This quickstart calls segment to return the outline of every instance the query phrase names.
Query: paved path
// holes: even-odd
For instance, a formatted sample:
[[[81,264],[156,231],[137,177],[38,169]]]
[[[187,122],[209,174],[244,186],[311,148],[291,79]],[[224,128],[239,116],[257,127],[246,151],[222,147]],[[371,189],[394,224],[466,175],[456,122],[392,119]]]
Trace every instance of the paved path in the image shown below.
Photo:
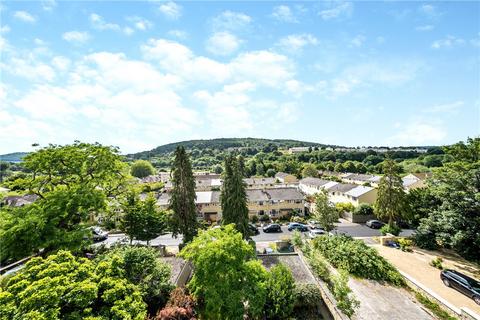
[[[415,252],[411,253],[376,244],[378,245],[373,245],[380,253],[382,255],[401,271],[409,275],[444,299],[449,302],[457,308],[466,307],[480,315],[480,306],[475,303],[474,301],[453,289],[445,286],[440,279],[440,270],[436,269],[428,264],[435,257],[425,253],[419,253]],[[458,266],[459,262],[449,262],[448,260],[444,260],[443,267],[454,268],[461,272],[466,272],[459,269]]]

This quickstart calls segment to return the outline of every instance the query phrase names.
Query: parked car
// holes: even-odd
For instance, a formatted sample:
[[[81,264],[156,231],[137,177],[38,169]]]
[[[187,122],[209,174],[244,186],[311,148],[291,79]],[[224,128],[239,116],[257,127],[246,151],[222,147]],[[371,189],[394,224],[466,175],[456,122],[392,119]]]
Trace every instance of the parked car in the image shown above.
[[[281,228],[279,224],[270,224],[264,227],[263,228],[263,232],[267,233],[272,232],[282,232]]]
[[[250,223],[248,225],[249,230],[251,235],[258,235],[259,233],[258,229],[254,224]]]
[[[322,229],[313,229],[315,230],[311,230],[308,234],[309,237],[313,239],[319,236],[326,235],[327,235],[326,231]]]
[[[441,272],[440,277],[444,284],[448,287],[454,288],[458,291],[474,300],[478,304],[480,305],[480,282],[472,278],[454,270],[446,269]]]
[[[366,226],[371,228],[374,229],[379,229],[383,227],[386,224],[378,220],[369,220],[366,222]]]
[[[321,228],[320,224],[316,221],[315,220],[311,220],[309,221],[308,222],[308,227],[311,229],[321,229]]]
[[[289,223],[288,228],[289,231],[297,230],[303,232],[308,231],[308,229],[307,225],[299,223]]]
[[[87,228],[90,229],[92,233],[92,238],[94,242],[97,242],[105,240],[108,238],[108,233],[101,228],[97,226],[94,226]]]

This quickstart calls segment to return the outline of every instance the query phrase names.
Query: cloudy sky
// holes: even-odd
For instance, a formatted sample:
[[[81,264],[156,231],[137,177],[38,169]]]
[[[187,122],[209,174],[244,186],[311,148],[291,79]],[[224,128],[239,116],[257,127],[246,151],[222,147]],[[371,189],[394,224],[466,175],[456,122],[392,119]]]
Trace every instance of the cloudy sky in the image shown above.
[[[480,133],[480,6],[479,2],[289,2],[178,2],[158,1],[142,2],[44,1],[16,2],[2,1],[1,6],[0,152],[29,151],[31,143],[68,143],[79,140],[119,146],[123,152],[141,151],[166,143],[197,138],[240,137],[288,138],[349,146],[390,145],[432,145],[452,143]]]

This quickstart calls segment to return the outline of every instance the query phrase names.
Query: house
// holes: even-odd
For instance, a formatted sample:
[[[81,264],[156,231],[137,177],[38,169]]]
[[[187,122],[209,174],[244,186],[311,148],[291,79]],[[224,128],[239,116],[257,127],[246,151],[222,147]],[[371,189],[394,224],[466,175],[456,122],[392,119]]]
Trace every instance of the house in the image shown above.
[[[298,183],[298,179],[294,175],[283,172],[278,172],[275,176],[275,177],[280,183],[285,184],[294,184]]]
[[[296,188],[268,188],[266,189],[250,189],[246,190],[247,198],[247,203],[249,211],[249,217],[267,215],[274,219],[281,217],[293,212],[297,212],[302,215],[304,211],[304,198],[302,193]],[[199,217],[207,221],[215,222],[221,219],[221,214],[220,191],[197,191],[196,194],[197,197],[195,201]],[[157,200],[157,205],[163,209],[167,209],[171,195],[167,193],[162,193]]]
[[[429,174],[427,173],[413,173],[407,175],[402,178],[403,186],[407,191],[417,188],[421,188],[426,187],[426,180],[429,176]]]
[[[311,177],[306,177],[308,178],[301,179],[298,186],[299,188],[304,194],[309,195],[313,195],[323,190],[327,190],[331,187],[339,183],[337,182]]]
[[[381,179],[381,176],[375,175],[363,174],[349,173],[351,174],[344,175],[342,178],[343,181],[347,183],[352,183],[360,185],[370,185],[376,187],[378,187],[378,185]]]
[[[289,148],[289,153],[292,154],[305,152],[309,152],[310,148],[311,147],[291,147],[293,148]]]
[[[277,182],[275,178],[269,177],[264,178],[262,177],[250,177],[252,178],[247,178],[243,179],[246,184],[248,190],[249,189],[258,189],[271,188],[276,186]]]

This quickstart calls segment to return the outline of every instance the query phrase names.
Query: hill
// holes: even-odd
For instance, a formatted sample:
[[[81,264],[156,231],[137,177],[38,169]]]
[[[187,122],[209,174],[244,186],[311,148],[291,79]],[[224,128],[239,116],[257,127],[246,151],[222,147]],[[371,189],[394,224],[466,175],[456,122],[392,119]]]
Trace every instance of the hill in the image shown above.
[[[173,143],[160,146],[149,151],[145,151],[127,155],[128,158],[135,159],[149,159],[153,157],[164,156],[174,151],[177,146],[183,146],[186,150],[191,150],[195,149],[200,150],[209,149],[221,151],[231,149],[253,148],[259,150],[273,146],[280,148],[303,147],[322,147],[329,146],[318,143],[284,139],[272,139],[250,138],[217,138],[219,139],[192,140]]]
[[[0,156],[0,161],[9,162],[21,162],[23,157],[24,157],[29,153],[25,152],[14,152],[16,153],[12,153],[1,155]]]

